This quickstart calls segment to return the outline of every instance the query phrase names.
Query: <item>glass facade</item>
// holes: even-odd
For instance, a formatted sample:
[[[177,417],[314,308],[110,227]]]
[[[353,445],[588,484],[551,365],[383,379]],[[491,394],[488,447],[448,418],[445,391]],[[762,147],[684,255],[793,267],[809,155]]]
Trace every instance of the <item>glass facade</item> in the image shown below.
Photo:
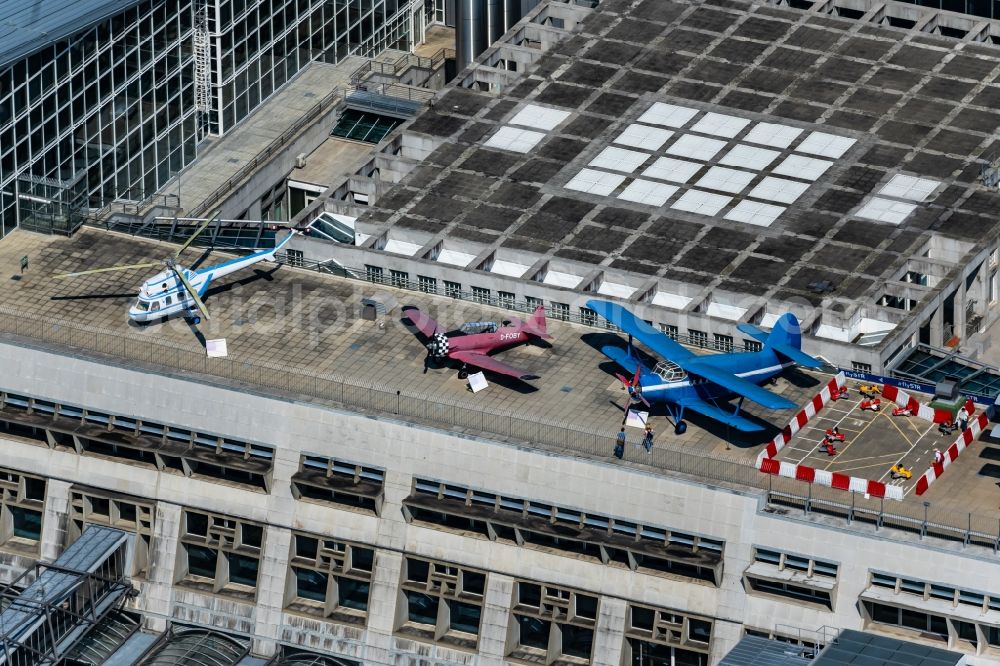
[[[6,234],[18,224],[34,230],[67,232],[76,227],[87,208],[98,208],[115,198],[139,200],[156,191],[160,184],[194,158],[198,136],[194,114],[189,39],[192,26],[191,0],[147,1],[76,34],[51,44],[0,70],[0,235]]]
[[[411,0],[218,0],[217,6],[209,8],[207,22],[208,32],[216,36],[214,51],[221,55],[212,72],[212,85],[216,96],[210,121],[211,133],[223,133],[238,123],[311,60],[334,63],[351,54],[373,57],[386,48],[410,50],[411,15],[407,12]]]
[[[420,20],[425,0],[138,0],[132,8],[59,41],[43,45],[33,54],[0,68],[0,238],[18,225],[37,231],[69,233],[77,227],[88,212],[118,200],[139,202],[155,194],[171,177],[195,159],[199,142],[209,134],[222,134],[230,130],[313,59],[333,63],[350,54],[374,56],[386,48],[410,49],[413,5]]]

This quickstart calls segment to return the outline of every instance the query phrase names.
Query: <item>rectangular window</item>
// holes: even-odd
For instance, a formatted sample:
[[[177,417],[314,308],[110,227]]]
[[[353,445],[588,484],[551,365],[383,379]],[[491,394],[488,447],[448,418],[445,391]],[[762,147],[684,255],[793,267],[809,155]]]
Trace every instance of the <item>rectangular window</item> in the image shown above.
[[[460,283],[444,280],[444,292],[446,296],[453,298],[460,298],[462,293],[462,286]]]
[[[516,585],[516,603],[514,607],[514,619],[516,623],[516,634],[507,655],[513,658],[535,661],[544,658],[545,663],[552,663],[566,657],[590,661],[599,603],[598,597],[573,590],[549,585],[518,581]]]
[[[327,504],[334,504],[365,512],[377,514],[380,509],[383,495],[384,471],[378,468],[359,465],[321,456],[301,455],[299,472],[292,476],[292,493],[295,498]]]
[[[539,298],[530,296],[525,296],[526,309],[530,312],[532,312],[538,308],[538,307],[543,305],[543,300]]]
[[[411,557],[405,557],[400,593],[403,611],[397,619],[397,632],[423,640],[474,649],[478,642],[486,577],[486,573],[440,562]]]
[[[508,309],[513,309],[515,305],[515,295],[513,292],[499,291],[497,293],[497,302],[500,307]]]
[[[595,311],[590,308],[581,306],[579,309],[580,311],[580,319],[582,324],[593,326],[597,324],[597,315]]]
[[[852,361],[852,370],[858,372],[871,373],[872,369],[871,364],[854,361]]]
[[[714,345],[715,349],[724,352],[731,352],[734,348],[734,340],[733,336],[715,333],[714,336]]]
[[[819,604],[832,609],[830,595],[828,591],[793,584],[782,581],[774,581],[747,575],[747,580],[752,590],[760,592],[805,602]]]
[[[390,269],[390,282],[393,286],[403,288],[407,287],[409,280],[408,272]]]
[[[46,484],[45,479],[0,469],[0,543],[0,547],[22,554],[36,554],[40,543]],[[8,402],[11,396],[7,395]]]
[[[708,347],[708,342],[707,333],[698,330],[690,329],[688,331],[688,336],[691,344],[701,347]]]
[[[182,515],[181,546],[184,560],[178,568],[176,583],[252,600],[256,594],[260,559],[263,548],[263,525],[226,516],[185,509]]]
[[[290,546],[289,561],[290,572],[294,577],[295,585],[286,596],[285,607],[291,611],[310,614],[349,624],[363,625],[366,621],[375,550],[364,546],[339,541],[316,535],[294,532]]]
[[[677,339],[679,334],[679,330],[677,326],[671,324],[659,323],[658,325],[661,332],[668,337],[675,340]]]
[[[744,351],[749,352],[757,352],[762,351],[763,345],[760,341],[754,340],[744,340],[743,343],[744,347]]]
[[[418,287],[420,291],[427,293],[437,293],[437,280],[433,277],[418,275]]]
[[[563,303],[551,302],[551,315],[553,319],[565,321],[569,320],[569,305]]]
[[[863,601],[864,605],[872,622],[889,625],[911,630],[919,633],[925,638],[936,638],[946,642],[948,638],[947,620],[943,617],[906,608],[901,608],[871,601]]]
[[[383,281],[384,272],[382,267],[370,265],[365,265],[367,280],[377,283],[382,283]]]
[[[489,303],[491,300],[491,291],[487,288],[473,286],[471,287],[472,293],[472,300],[481,303]]]
[[[128,575],[141,579],[147,572],[150,559],[155,503],[147,500],[107,494],[95,489],[73,489],[70,494],[70,519],[67,531],[67,543],[76,540],[89,525],[103,525],[125,530],[134,534],[132,569]]]

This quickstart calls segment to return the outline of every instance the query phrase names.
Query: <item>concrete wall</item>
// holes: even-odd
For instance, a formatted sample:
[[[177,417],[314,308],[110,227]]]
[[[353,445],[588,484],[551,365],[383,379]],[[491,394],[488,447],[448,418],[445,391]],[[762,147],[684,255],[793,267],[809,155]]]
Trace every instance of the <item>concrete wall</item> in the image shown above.
[[[928,581],[1000,594],[994,553],[971,548],[961,551],[918,541],[894,540],[763,512],[760,494],[729,491],[600,462],[567,458],[296,402],[288,402],[0,343],[1,389],[270,444],[276,448],[272,493],[264,494],[114,461],[48,449],[10,436],[1,437],[4,468],[44,474],[51,480],[42,553],[49,560],[60,552],[59,514],[64,512],[70,482],[157,500],[154,564],[136,606],[150,613],[149,626],[163,630],[168,619],[201,623],[253,636],[256,654],[270,655],[277,641],[291,641],[380,664],[415,665],[422,659],[450,663],[501,664],[513,581],[520,578],[577,588],[603,596],[592,664],[619,664],[627,602],[632,601],[714,617],[713,665],[740,639],[744,626],[767,630],[781,624],[812,630],[824,625],[861,629],[858,596],[867,585],[869,566]],[[725,540],[723,583],[717,587],[683,578],[648,575],[572,557],[475,538],[406,523],[400,507],[416,475]],[[377,554],[367,627],[348,627],[284,612],[281,600],[292,528],[373,545]],[[490,571],[478,651],[474,654],[394,635],[396,601],[404,552]],[[201,508],[267,524],[256,603],[246,603],[173,585],[173,565],[182,507]],[[289,483],[302,451],[385,468],[385,499],[380,517],[293,500]],[[832,611],[771,596],[748,595],[742,577],[758,545],[839,563],[840,572]],[[1000,664],[997,656],[976,656],[970,664]],[[6,568],[19,565],[15,559],[0,558]]]

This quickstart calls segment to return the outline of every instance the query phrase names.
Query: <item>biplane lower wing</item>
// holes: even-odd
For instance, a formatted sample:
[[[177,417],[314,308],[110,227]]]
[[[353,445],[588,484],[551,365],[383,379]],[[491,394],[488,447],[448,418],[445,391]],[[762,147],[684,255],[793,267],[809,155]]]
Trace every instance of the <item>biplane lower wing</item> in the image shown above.
[[[450,354],[450,357],[470,365],[499,374],[510,376],[523,380],[529,380],[538,379],[539,376],[522,370],[501,362],[492,357],[482,353],[471,351],[457,351]]]
[[[697,400],[685,400],[679,404],[685,409],[695,412],[719,422],[730,426],[742,432],[754,432],[764,430],[764,427],[738,414],[726,411],[716,406],[705,401]]]

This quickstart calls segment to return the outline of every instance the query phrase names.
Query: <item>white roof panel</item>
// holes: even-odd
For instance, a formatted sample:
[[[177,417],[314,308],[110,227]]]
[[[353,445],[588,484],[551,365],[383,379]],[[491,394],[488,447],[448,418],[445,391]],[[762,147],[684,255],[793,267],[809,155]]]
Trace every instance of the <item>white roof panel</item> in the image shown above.
[[[464,267],[475,259],[475,255],[454,250],[448,249],[442,249],[438,254],[436,261],[442,263]]]
[[[704,115],[691,129],[692,131],[730,138],[737,136],[751,121],[743,118],[710,112]]]
[[[707,192],[692,189],[684,193],[670,208],[711,216],[716,214],[724,208],[731,201],[731,197],[724,196]]]
[[[916,209],[916,205],[914,204],[891,200],[878,197],[874,197],[869,201],[856,213],[856,216],[897,225],[904,221],[906,217]]]
[[[660,157],[652,165],[643,171],[642,175],[645,176],[676,183],[687,183],[703,166],[702,164],[665,157]]]
[[[670,146],[665,150],[669,154],[706,161],[712,159],[720,150],[726,146],[726,142],[719,140],[685,134],[680,137]]]
[[[773,171],[774,173],[812,181],[818,179],[834,162],[797,155],[790,155],[784,160]]]
[[[504,126],[499,129],[484,145],[488,147],[508,150],[519,153],[527,153],[539,143],[546,135],[539,132]]]
[[[682,127],[689,121],[698,114],[697,110],[692,108],[656,102],[639,118],[639,122],[650,123],[669,127],[678,128]]]
[[[624,191],[618,195],[619,199],[655,206],[662,206],[678,189],[678,187],[641,179],[636,179],[626,187]]]
[[[768,176],[752,189],[747,196],[788,204],[792,203],[811,186],[807,183]]]
[[[745,171],[730,169],[725,167],[713,166],[708,171],[701,179],[697,181],[696,185],[703,188],[722,191],[732,193],[737,193],[743,190],[754,178],[755,174]]]
[[[634,123],[628,126],[614,141],[615,143],[653,151],[658,150],[673,135],[673,131],[663,129]]]
[[[812,132],[795,148],[796,152],[806,153],[836,159],[842,157],[856,141],[855,139],[822,132]]]
[[[650,156],[649,154],[610,146],[607,146],[601,153],[591,160],[588,166],[629,173],[633,172],[641,166]]]
[[[735,166],[760,171],[764,169],[768,166],[780,155],[779,151],[738,144],[722,157],[720,164],[731,166]]]
[[[549,131],[553,129],[566,119],[570,114],[569,112],[540,106],[532,104],[528,104],[515,115],[509,122],[510,124],[519,125],[541,129]]]
[[[747,200],[743,200],[725,215],[725,219],[743,222],[749,224],[766,227],[771,225],[786,209],[783,207]]]
[[[897,174],[878,191],[880,195],[908,200],[916,202],[921,202],[927,199],[937,188],[941,183],[935,180],[902,174]]]
[[[592,169],[584,168],[564,186],[568,189],[604,196],[609,195],[625,180],[625,176]]]
[[[757,123],[743,139],[743,141],[779,148],[787,148],[802,133],[802,129],[786,125],[770,123]]]

